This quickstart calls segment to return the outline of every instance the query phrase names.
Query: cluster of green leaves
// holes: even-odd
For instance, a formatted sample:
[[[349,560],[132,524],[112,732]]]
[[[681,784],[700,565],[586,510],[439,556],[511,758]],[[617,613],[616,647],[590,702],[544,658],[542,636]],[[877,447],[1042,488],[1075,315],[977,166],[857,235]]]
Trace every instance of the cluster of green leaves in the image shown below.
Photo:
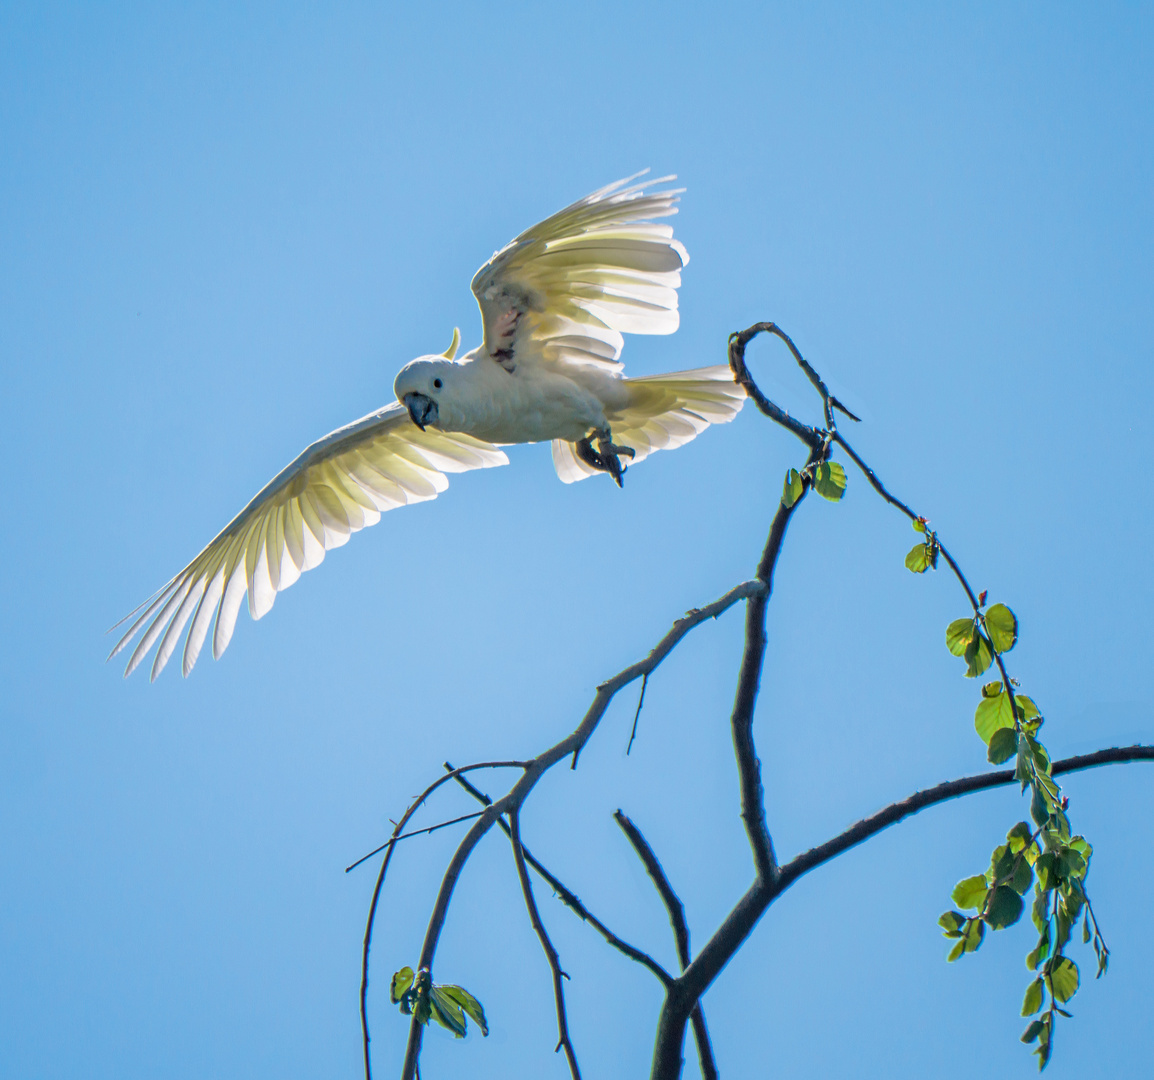
[[[464,1038],[467,1028],[466,1017],[471,1017],[486,1037],[489,1031],[482,1004],[461,986],[432,984],[429,972],[423,968],[415,974],[411,968],[406,966],[393,974],[390,987],[390,1001],[398,1005],[403,1015],[414,1015],[418,1022],[424,1024],[434,1020],[458,1038]]]
[[[1025,961],[1034,976],[1026,992],[1021,1015],[1034,1017],[1021,1038],[1025,1043],[1035,1043],[1041,1069],[1051,1058],[1056,1017],[1070,1015],[1063,1007],[1079,989],[1079,968],[1064,952],[1081,915],[1084,943],[1093,942],[1100,977],[1106,971],[1109,953],[1102,938],[1084,887],[1093,848],[1082,836],[1072,834],[1067,814],[1068,802],[1051,774],[1051,758],[1038,736],[1044,720],[1035,700],[1018,692],[1018,683],[1009,677],[1002,658],[1018,641],[1018,620],[1010,608],[1000,603],[987,607],[985,591],[977,598],[972,615],[952,621],[946,629],[946,648],[966,662],[966,678],[977,678],[996,663],[1003,679],[985,684],[974,716],[975,729],[987,748],[987,760],[998,765],[1015,758],[1015,777],[1031,795],[1031,816],[1037,828],[1020,821],[1008,831],[1005,842],[994,849],[988,871],[959,881],[951,896],[958,909],[945,912],[938,921],[946,937],[955,940],[947,959],[952,962],[980,948],[987,928],[998,931],[1019,922],[1025,907],[1025,896],[1033,886],[1032,919],[1040,937]],[[906,566],[917,574],[935,566],[940,547],[935,534],[920,517],[913,526],[927,537],[906,556]]]
[[[790,469],[785,478],[782,501],[787,508],[792,507],[801,497],[808,485],[824,498],[830,501],[840,501],[846,491],[847,477],[844,469],[839,463],[831,461],[821,461],[800,470]]]

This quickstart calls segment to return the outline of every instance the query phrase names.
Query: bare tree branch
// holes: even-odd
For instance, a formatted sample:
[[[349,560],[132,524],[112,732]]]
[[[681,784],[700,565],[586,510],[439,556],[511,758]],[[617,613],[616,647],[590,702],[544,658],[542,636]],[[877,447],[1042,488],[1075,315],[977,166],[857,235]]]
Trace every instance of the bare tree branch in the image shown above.
[[[474,847],[504,813],[517,810],[542,776],[559,761],[572,754],[574,768],[580,751],[595,730],[613,698],[620,689],[638,678],[652,673],[688,632],[708,619],[717,617],[740,600],[760,595],[766,590],[765,582],[752,579],[737,586],[709,605],[689,612],[675,623],[647,656],[598,686],[594,699],[578,727],[566,737],[525,765],[524,775],[505,795],[491,804],[469,830],[456,849],[444,874],[429,921],[418,967],[430,971],[456,882]],[[410,1025],[401,1080],[414,1080],[424,1027],[414,1019]]]
[[[480,812],[475,812],[443,821],[434,825],[414,830],[391,837],[388,841],[369,852],[345,868],[345,874],[350,872],[395,843],[421,835],[426,835],[448,827],[480,816]]]
[[[729,362],[735,378],[762,413],[791,432],[814,451],[821,443],[823,436],[819,430],[804,424],[793,418],[789,414],[767,398],[750,375],[744,358],[745,350],[750,340],[762,332],[771,332],[782,338],[790,347],[796,357],[800,356],[790,339],[772,323],[758,323],[743,331],[732,334],[729,339]]]
[[[613,814],[616,822],[626,835],[650,876],[666,908],[675,939],[680,968],[683,972],[690,964],[689,934],[682,902],[676,894],[653,850],[632,820],[619,809]],[[717,1080],[718,1072],[700,999],[695,1005],[690,1016],[698,1052],[700,1067],[704,1080]]]
[[[673,978],[666,969],[651,956],[620,938],[589,910],[583,902],[562,882],[534,857],[527,847],[522,843],[522,851],[526,861],[552,888],[560,900],[584,921],[588,923],[602,935],[607,943],[631,959],[646,967],[667,987]],[[492,800],[468,781],[465,777],[459,775],[455,778],[461,786],[485,806],[490,805]],[[510,827],[503,816],[497,823],[506,835],[510,837]],[[445,769],[452,769],[451,763],[445,762]]]
[[[802,496],[788,508],[782,501],[775,514],[757,571],[757,579],[765,584],[764,590],[751,598],[746,607],[745,640],[731,720],[731,731],[739,773],[741,812],[759,879],[770,880],[776,868],[772,842],[766,823],[760,767],[752,732],[755,707],[759,690],[767,639],[765,629],[766,611],[772,588],[773,575],[790,519],[809,489],[807,480]],[[821,444],[811,452],[810,462],[814,462],[822,450]]]
[[[644,675],[643,679],[633,723],[626,751],[627,756],[630,754],[632,746],[636,736],[639,718],[643,706],[648,679],[648,675]]]
[[[538,937],[551,969],[559,1039],[556,1050],[564,1050],[572,1080],[580,1080],[580,1072],[575,1052],[569,1035],[564,997],[563,980],[569,978],[560,965],[559,955],[548,934],[541,919],[528,874],[519,832],[519,810],[513,810],[508,813],[509,835],[526,908],[533,928]]]

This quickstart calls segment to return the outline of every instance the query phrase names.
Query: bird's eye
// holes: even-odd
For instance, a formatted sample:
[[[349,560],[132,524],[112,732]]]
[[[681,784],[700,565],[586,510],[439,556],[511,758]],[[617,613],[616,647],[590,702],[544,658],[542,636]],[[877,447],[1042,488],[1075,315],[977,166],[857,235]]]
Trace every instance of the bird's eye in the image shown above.
[[[441,378],[436,378],[433,382],[433,387],[436,389],[441,389],[443,384]]]

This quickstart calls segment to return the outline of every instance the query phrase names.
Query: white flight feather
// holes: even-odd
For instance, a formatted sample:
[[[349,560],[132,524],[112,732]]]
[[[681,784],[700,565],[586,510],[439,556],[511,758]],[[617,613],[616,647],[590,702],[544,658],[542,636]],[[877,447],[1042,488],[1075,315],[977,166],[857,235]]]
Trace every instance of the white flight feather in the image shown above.
[[[464,434],[417,429],[400,403],[396,402],[317,441],[272,480],[200,554],[148,601],[109,655],[120,653],[144,626],[144,634],[132,653],[124,674],[132,674],[159,639],[151,673],[153,680],[169,661],[184,627],[192,618],[181,666],[186,676],[194,667],[215,612],[214,657],[219,658],[230,641],[241,605],[247,593],[251,616],[258,620],[272,608],[277,594],[292,585],[302,572],[320,564],[326,551],[346,543],[351,533],[378,522],[382,511],[435,497],[449,485],[444,473],[507,464],[506,455],[495,447]]]

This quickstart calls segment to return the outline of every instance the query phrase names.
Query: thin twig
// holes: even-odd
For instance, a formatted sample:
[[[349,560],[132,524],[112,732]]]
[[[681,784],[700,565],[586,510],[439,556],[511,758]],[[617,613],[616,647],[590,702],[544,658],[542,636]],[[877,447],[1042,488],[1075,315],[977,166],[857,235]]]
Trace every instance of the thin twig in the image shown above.
[[[430,972],[455,886],[461,872],[477,843],[505,813],[517,810],[542,776],[559,761],[573,755],[575,765],[578,753],[596,729],[609,705],[619,690],[636,679],[652,672],[691,630],[706,620],[717,617],[739,601],[761,595],[767,589],[764,581],[752,580],[740,584],[709,605],[689,612],[675,623],[646,657],[599,685],[593,700],[580,724],[566,737],[525,765],[525,774],[506,794],[492,803],[475,822],[458,845],[443,876],[428,924],[418,966]],[[414,1080],[424,1027],[411,1020],[401,1080]]]
[[[367,1001],[369,958],[376,913],[383,885],[393,853],[396,849],[395,842],[412,816],[432,793],[445,782],[464,772],[485,768],[526,768],[527,763],[520,761],[499,761],[473,764],[437,779],[413,800],[395,827],[392,836],[385,846],[387,850],[374,886],[363,939],[360,993],[360,1012],[365,1080],[371,1080],[370,1036],[367,1013]]]
[[[538,937],[551,969],[559,1039],[555,1052],[564,1049],[572,1080],[580,1080],[580,1072],[575,1052],[569,1035],[564,996],[563,980],[569,977],[561,968],[559,956],[543,924],[533,893],[520,838],[518,809],[508,812],[509,835],[526,908],[533,928]]]
[[[674,936],[680,966],[683,970],[689,963],[689,936],[685,917],[684,906],[676,894],[653,850],[636,825],[622,810],[618,808],[612,816],[625,834],[652,881],[666,909]]]
[[[480,812],[475,812],[444,821],[432,826],[415,830],[396,836],[365,855],[349,866],[344,869],[346,874],[361,865],[369,859],[399,841],[417,836],[431,833],[464,821],[473,819],[480,816]]]
[[[898,509],[912,521],[925,522],[925,518],[915,515],[914,511],[888,491],[875,473],[853,449],[840,433],[834,432],[832,437],[847,453],[863,473],[871,485],[888,503]],[[976,618],[984,620],[979,599],[957,562],[935,532],[932,540],[965,592]],[[1001,652],[994,649],[993,656],[1003,680],[1008,697],[1012,719],[1017,730],[1020,726],[1020,715],[1016,697],[1012,690],[1012,681],[1009,675]]]
[[[666,969],[651,956],[620,938],[589,910],[583,902],[562,882],[531,854],[528,848],[522,843],[522,851],[526,861],[550,886],[562,902],[584,921],[588,923],[603,936],[607,943],[631,959],[646,967],[667,987],[672,981],[672,977]],[[457,782],[476,799],[487,806],[493,801],[464,777],[457,775]],[[503,816],[497,823],[508,837],[511,829]],[[445,762],[443,767],[452,770],[451,763]]]
[[[627,757],[629,755],[637,732],[639,718],[644,701],[648,678],[648,672],[643,677],[640,693],[626,752]]]
[[[629,840],[654,884],[667,912],[674,935],[680,968],[683,972],[690,964],[689,933],[685,917],[684,906],[674,890],[653,850],[633,821],[619,809],[614,814],[614,818]],[[704,1015],[702,1003],[698,1000],[690,1014],[703,1080],[718,1080],[718,1072]]]
[[[770,323],[759,323],[743,331],[731,335],[729,341],[729,362],[735,378],[762,413],[790,431],[813,450],[822,442],[822,433],[817,429],[804,424],[790,416],[787,411],[781,408],[767,398],[750,375],[744,357],[746,347],[751,339],[774,325]]]

